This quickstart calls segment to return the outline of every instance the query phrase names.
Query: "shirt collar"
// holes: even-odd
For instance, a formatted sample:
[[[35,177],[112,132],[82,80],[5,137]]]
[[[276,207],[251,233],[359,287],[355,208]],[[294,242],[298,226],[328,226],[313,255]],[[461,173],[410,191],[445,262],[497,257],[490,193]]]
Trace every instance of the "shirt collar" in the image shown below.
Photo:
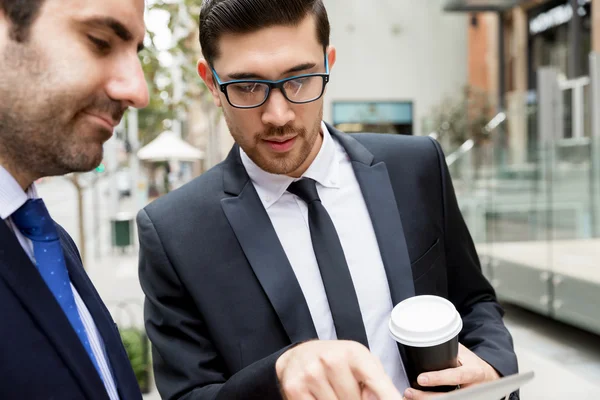
[[[25,192],[9,172],[0,165],[0,219],[6,219],[9,217],[25,203],[28,199],[37,197],[37,192],[33,183]]]
[[[316,157],[307,170],[302,176],[313,179],[324,187],[335,188],[339,188],[339,161],[334,140],[323,122],[321,124],[321,131],[323,135],[323,141],[320,149]],[[289,176],[269,173],[263,170],[254,163],[244,151],[240,147],[240,154],[242,162],[263,204],[267,209],[276,202],[286,191],[288,186],[297,179]]]

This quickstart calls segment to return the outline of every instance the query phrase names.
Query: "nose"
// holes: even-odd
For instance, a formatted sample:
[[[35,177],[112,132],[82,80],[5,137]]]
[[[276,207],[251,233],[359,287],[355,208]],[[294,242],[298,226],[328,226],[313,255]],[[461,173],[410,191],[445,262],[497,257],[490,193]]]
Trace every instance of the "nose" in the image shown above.
[[[283,95],[280,90],[272,90],[264,107],[265,107],[262,117],[262,123],[274,126],[284,126],[291,122],[295,119],[295,114],[286,98]]]
[[[121,101],[126,106],[137,108],[143,108],[147,106],[149,102],[149,94],[147,84],[137,52],[134,56],[128,56],[117,61],[111,78],[107,86],[107,92],[108,96],[115,100]]]

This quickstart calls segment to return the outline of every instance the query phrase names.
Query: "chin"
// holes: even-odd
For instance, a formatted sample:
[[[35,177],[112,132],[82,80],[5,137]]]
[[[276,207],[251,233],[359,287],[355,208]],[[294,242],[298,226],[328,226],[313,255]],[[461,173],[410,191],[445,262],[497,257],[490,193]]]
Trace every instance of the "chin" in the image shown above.
[[[98,166],[102,162],[103,156],[103,151],[92,152],[88,150],[87,152],[81,152],[69,158],[63,158],[64,162],[63,161],[64,168],[70,172],[88,172],[92,170]]]

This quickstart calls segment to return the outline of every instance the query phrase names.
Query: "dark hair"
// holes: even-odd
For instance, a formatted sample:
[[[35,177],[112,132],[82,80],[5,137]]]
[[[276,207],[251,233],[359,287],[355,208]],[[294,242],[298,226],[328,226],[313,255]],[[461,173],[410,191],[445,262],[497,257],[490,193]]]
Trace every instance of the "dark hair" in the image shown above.
[[[41,8],[41,7],[45,0],[0,0],[0,9],[6,16],[12,25],[10,31],[10,38],[18,42],[23,42],[27,40],[31,26],[37,17]]]
[[[249,33],[265,28],[278,25],[294,26],[299,24],[309,15],[314,15],[316,22],[316,30],[317,38],[325,50],[329,44],[330,26],[326,10],[322,0],[204,0],[202,6],[200,14],[200,29],[199,36],[202,53],[210,66],[219,55],[218,41],[223,34],[230,33]]]

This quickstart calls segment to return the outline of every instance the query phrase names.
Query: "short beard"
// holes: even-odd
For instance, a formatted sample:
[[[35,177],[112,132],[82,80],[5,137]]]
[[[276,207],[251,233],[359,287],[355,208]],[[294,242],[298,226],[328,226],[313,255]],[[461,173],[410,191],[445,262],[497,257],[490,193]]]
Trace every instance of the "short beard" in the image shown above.
[[[296,129],[291,126],[275,127],[263,132],[254,135],[249,139],[244,139],[244,134],[232,124],[226,113],[225,116],[226,122],[235,141],[255,164],[263,170],[272,174],[287,175],[297,170],[306,160],[309,156],[321,131],[321,124],[323,112],[321,109],[314,125],[308,131],[306,128]],[[301,148],[299,153],[292,157],[288,154],[273,155],[273,158],[266,158],[257,150],[257,146],[265,139],[287,136],[292,133],[305,140],[304,144]],[[247,142],[251,140],[253,145],[248,146]]]
[[[73,172],[85,172],[94,168],[102,161],[102,152],[98,153],[97,156],[91,157],[84,153],[69,150],[69,141],[73,140],[74,127],[72,123],[67,126],[63,126],[50,119],[46,121],[39,121],[29,124],[25,121],[13,117],[7,116],[0,109],[0,158],[12,168],[27,171],[29,175],[36,179],[41,177],[62,175]]]
[[[49,68],[52,64],[32,42],[20,44],[9,41],[0,57],[0,69],[10,72],[0,80],[0,159],[4,165],[35,180],[39,177],[61,175],[73,172],[82,172],[91,170],[102,161],[101,139],[87,143],[78,136],[78,129],[99,130],[97,137],[108,136],[113,132],[102,132],[107,129],[86,126],[84,121],[77,119],[83,109],[110,115],[117,121],[121,119],[124,109],[122,104],[105,96],[78,92],[76,87],[65,86],[56,72]],[[82,146],[101,146],[97,149]],[[57,83],[63,85],[62,89],[58,87]]]

